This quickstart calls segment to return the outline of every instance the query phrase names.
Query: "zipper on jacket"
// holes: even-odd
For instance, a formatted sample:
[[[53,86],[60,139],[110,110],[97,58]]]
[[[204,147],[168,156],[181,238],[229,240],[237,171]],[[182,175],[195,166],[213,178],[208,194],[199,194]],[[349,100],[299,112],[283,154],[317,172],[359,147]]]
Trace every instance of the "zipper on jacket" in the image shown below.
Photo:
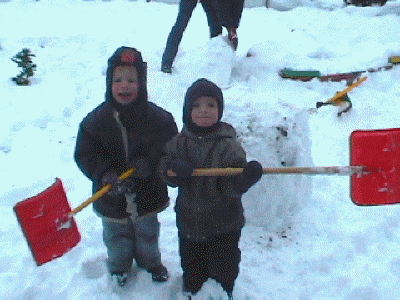
[[[135,201],[136,195],[136,193],[125,193],[125,200],[127,204],[126,212],[131,214],[130,218],[134,221],[138,216],[137,209],[137,205]],[[123,139],[125,155],[125,160],[127,164],[128,162],[128,155],[129,151],[128,146],[128,136],[126,128],[123,125],[119,118],[119,114],[118,111],[114,111],[114,117],[116,120],[121,130],[122,135]]]
[[[124,146],[125,157],[125,161],[127,164],[128,160],[128,136],[126,128],[123,125],[119,118],[119,113],[115,109],[113,115],[117,122],[120,128],[121,129]]]

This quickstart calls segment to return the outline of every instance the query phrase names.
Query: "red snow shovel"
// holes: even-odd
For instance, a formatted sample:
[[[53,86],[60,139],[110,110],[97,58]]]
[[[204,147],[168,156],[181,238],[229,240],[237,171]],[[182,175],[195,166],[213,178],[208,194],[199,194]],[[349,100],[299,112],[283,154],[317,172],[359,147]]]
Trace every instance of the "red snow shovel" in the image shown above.
[[[271,168],[263,168],[263,174],[306,174],[313,175],[317,174],[328,175],[333,174],[350,176],[350,197],[354,204],[361,206],[383,205],[400,203],[400,128],[393,129],[371,130],[361,130],[352,132],[350,139],[350,166],[314,167],[293,167]],[[192,176],[229,176],[236,175],[242,172],[243,168],[210,168],[208,169],[195,169]],[[173,172],[169,170],[167,175],[176,176]]]
[[[360,176],[355,174],[351,178],[351,189],[350,193],[352,201],[358,205],[383,205],[400,203],[400,132],[400,128],[395,128],[391,129],[353,131],[350,137],[350,146],[351,150],[350,161],[350,165],[362,165],[367,166],[372,172]]]
[[[39,194],[18,203],[13,208],[37,265],[39,266],[61,256],[72,248],[77,245],[81,238],[75,221],[73,218],[76,214],[95,201],[99,199],[111,189],[111,185],[106,185],[100,190],[76,208],[72,210],[67,199],[61,180],[57,178],[55,183],[44,191]],[[131,175],[134,171],[132,167],[118,178],[125,179]]]

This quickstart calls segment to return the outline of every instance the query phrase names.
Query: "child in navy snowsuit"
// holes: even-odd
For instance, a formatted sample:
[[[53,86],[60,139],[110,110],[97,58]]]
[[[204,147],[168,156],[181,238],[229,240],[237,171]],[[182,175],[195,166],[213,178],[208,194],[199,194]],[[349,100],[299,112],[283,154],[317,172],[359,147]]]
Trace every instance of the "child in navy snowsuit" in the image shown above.
[[[179,241],[179,251],[181,258],[181,265],[183,272],[183,289],[189,296],[197,293],[208,278],[212,278],[219,282],[231,298],[235,280],[238,276],[241,253],[238,245],[241,234],[241,230],[245,222],[241,197],[247,190],[262,177],[262,166],[256,161],[246,162],[246,154],[236,137],[236,130],[230,125],[220,121],[223,113],[223,97],[221,89],[213,83],[205,79],[199,79],[187,90],[183,110],[183,121],[184,125],[182,131],[166,144],[166,156],[160,161],[160,172],[169,185],[173,187],[178,186],[178,194],[175,207]],[[245,168],[240,175],[228,177],[191,177],[194,168],[226,168],[229,167]],[[177,176],[169,176],[167,170],[175,172]]]
[[[167,269],[163,266],[158,244],[159,234],[159,224],[156,213],[166,208],[169,202],[167,186],[156,173],[157,165],[164,154],[164,147],[167,141],[177,134],[177,126],[171,114],[163,109],[148,101],[146,81],[146,64],[142,59],[141,53],[133,48],[119,47],[109,59],[106,77],[106,90],[105,101],[86,116],[80,124],[76,143],[75,158],[78,167],[93,182],[93,194],[108,183],[113,186],[109,193],[93,203],[94,212],[102,218],[103,228],[103,239],[108,251],[108,267],[112,277],[116,279],[120,286],[124,285],[135,258],[138,265],[151,273],[154,281],[166,281],[168,277]],[[130,168],[135,168],[133,175],[124,182],[117,177]]]

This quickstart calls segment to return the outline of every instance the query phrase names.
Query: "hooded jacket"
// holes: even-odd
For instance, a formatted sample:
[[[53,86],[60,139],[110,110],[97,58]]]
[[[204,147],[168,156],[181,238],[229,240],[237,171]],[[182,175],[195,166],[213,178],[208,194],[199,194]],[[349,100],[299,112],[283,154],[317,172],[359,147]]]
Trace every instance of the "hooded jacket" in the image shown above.
[[[168,142],[166,148],[167,155],[162,160],[160,164],[160,170],[165,181],[172,187],[178,186],[178,194],[175,206],[177,226],[180,234],[187,239],[195,241],[204,241],[217,234],[231,232],[241,229],[245,222],[240,190],[237,186],[237,177],[221,177],[211,176],[193,177],[182,179],[167,176],[166,172],[170,164],[174,159],[181,158],[191,163],[194,168],[213,168],[244,167],[246,160],[245,151],[237,140],[235,129],[230,125],[220,121],[209,130],[199,133],[196,129],[188,126],[191,122],[191,113],[192,103],[200,96],[210,96],[217,99],[219,108],[223,107],[222,91],[210,82],[202,79],[193,84],[188,90],[185,99],[183,119],[185,123],[182,131]],[[222,110],[218,114],[222,117]]]
[[[191,177],[180,181],[164,175],[166,182],[173,187],[178,186],[178,194],[175,206],[177,227],[181,235],[187,239],[197,241],[204,241],[217,234],[235,231],[243,227],[245,222],[241,199],[242,195],[237,189],[235,177],[221,177],[211,176]],[[246,162],[246,156],[243,149],[236,139],[236,132],[233,127],[226,123],[221,123],[216,130],[204,136],[200,136],[188,131],[186,127],[166,145],[167,155],[160,164],[162,172],[165,175],[169,165],[173,159],[180,158],[187,160],[196,168],[214,168],[243,167]]]
[[[164,149],[166,142],[172,138],[177,132],[177,127],[172,115],[168,112],[148,101],[147,97],[146,76],[146,64],[142,59],[140,52],[133,48],[121,47],[109,58],[106,79],[106,92],[105,101],[86,116],[82,121],[79,126],[74,157],[79,168],[93,183],[92,190],[95,194],[102,186],[101,180],[104,174],[110,171],[115,171],[120,175],[128,169],[128,165],[131,160],[141,157],[145,158],[149,161],[153,174],[149,179],[137,179],[136,197],[137,211],[139,216],[159,210],[167,205],[169,201],[166,184],[157,176],[155,171],[161,158],[165,154]],[[133,103],[126,106],[119,105],[112,96],[111,88],[113,72],[116,67],[121,65],[131,65],[136,67],[140,84],[137,98]],[[127,205],[124,195],[114,196],[105,195],[93,203],[94,211],[105,217],[120,219],[131,217],[126,211]]]

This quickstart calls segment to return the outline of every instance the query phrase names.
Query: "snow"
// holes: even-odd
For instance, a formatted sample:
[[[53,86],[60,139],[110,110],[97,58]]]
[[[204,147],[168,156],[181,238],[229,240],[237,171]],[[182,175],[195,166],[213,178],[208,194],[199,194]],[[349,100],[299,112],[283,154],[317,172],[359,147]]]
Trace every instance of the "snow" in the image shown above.
[[[163,261],[171,273],[171,280],[157,285],[145,271],[135,268],[125,289],[116,288],[110,281],[105,264],[106,249],[102,241],[101,221],[89,207],[75,216],[82,238],[79,244],[61,257],[39,267],[35,263],[12,209],[15,204],[42,191],[53,183],[55,178],[61,178],[72,207],[76,207],[91,196],[91,184],[74,164],[73,155],[78,125],[82,118],[104,99],[106,61],[115,49],[122,45],[136,47],[148,63],[148,85],[150,100],[170,111],[181,129],[183,96],[190,82],[185,75],[202,75],[194,61],[212,64],[212,50],[205,15],[198,4],[182,40],[176,61],[177,73],[170,75],[159,72],[165,42],[176,17],[178,5],[158,2],[130,1],[9,0],[0,2],[0,95],[0,163],[2,167],[0,214],[2,222],[0,240],[0,299],[177,299],[181,288],[181,272],[173,205],[177,191],[170,188],[171,206],[159,215],[161,226],[160,244]],[[313,112],[317,101],[325,101],[346,87],[345,82],[295,81],[280,78],[277,73],[282,67],[319,71],[323,74],[362,70],[385,65],[389,56],[400,55],[399,31],[400,1],[390,1],[383,7],[344,7],[341,0],[270,0],[267,7],[245,8],[238,33],[239,41],[231,81],[224,91],[225,103],[224,120],[234,125],[250,159],[257,159],[266,167],[292,166],[296,167],[337,166],[344,171],[349,163],[349,135],[356,129],[400,128],[396,106],[400,108],[400,66],[388,71],[365,74],[369,79],[349,93],[354,108],[338,118],[335,107],[325,106]],[[249,191],[243,199],[248,221],[241,240],[242,260],[234,292],[235,299],[398,299],[400,272],[400,206],[357,207],[351,202],[348,176],[324,175],[264,175],[262,180]],[[11,58],[23,48],[30,48],[35,54],[33,61],[38,67],[31,86],[18,87],[10,80],[20,72]],[[196,298],[224,297],[222,289],[210,279]]]

